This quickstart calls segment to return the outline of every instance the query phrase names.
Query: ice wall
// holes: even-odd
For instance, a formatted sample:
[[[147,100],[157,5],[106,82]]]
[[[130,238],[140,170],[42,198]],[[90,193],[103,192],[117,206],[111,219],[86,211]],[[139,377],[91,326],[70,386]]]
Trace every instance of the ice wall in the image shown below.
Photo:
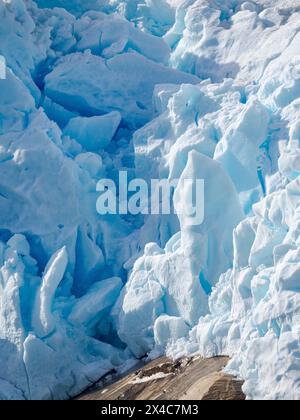
[[[245,380],[244,391],[250,399],[299,399],[299,242],[300,169],[299,150],[299,18],[300,2],[237,2],[197,1],[182,3],[177,9],[175,26],[164,36],[172,50],[170,65],[210,81],[201,82],[196,88],[182,87],[180,89],[157,87],[155,99],[162,115],[134,134],[137,172],[146,167],[148,173],[171,177],[182,176],[187,169],[204,177],[208,185],[218,179],[217,161],[224,174],[206,196],[205,204],[207,208],[204,235],[194,238],[194,232],[187,232],[181,219],[181,234],[174,237],[163,251],[151,245],[137,262],[116,308],[122,308],[118,318],[119,334],[137,356],[146,351],[153,357],[165,352],[174,357],[197,353],[206,356],[227,354],[233,357],[227,371]],[[229,193],[225,174],[229,175],[239,199],[238,205]],[[129,325],[133,322],[131,317],[143,319],[137,337]],[[213,168],[207,179],[203,173],[203,154]],[[194,325],[194,310],[205,311],[209,312]],[[233,230],[233,258],[222,259],[220,248],[229,256]],[[216,231],[216,247],[211,235],[218,222],[223,228]],[[244,213],[243,220],[239,225],[237,211],[240,205]],[[218,279],[218,266],[220,262],[225,273]],[[201,152],[201,159],[191,166],[196,154]],[[178,200],[185,196],[183,191],[178,191]],[[174,297],[173,287],[179,293]],[[225,194],[230,203],[227,208]],[[195,306],[193,296],[197,296]]]
[[[23,398],[27,399],[66,398],[76,395],[113,369],[117,369],[134,358],[118,337],[110,313],[126,279],[125,262],[137,255],[149,239],[159,240],[158,233],[143,236],[139,231],[141,223],[120,218],[100,217],[96,211],[96,184],[101,177],[113,177],[119,166],[133,173],[131,138],[133,129],[150,120],[154,111],[151,100],[155,83],[198,83],[198,78],[166,67],[171,50],[162,39],[141,31],[119,15],[109,15],[99,11],[92,11],[81,17],[85,10],[81,8],[77,18],[62,8],[40,9],[31,1],[14,0],[0,3],[0,54],[6,58],[7,78],[0,81],[0,242],[1,289],[0,298],[1,382],[0,397],[4,399]],[[131,73],[125,69],[129,66],[133,67]]]
[[[6,58],[7,76],[0,84],[0,399],[43,399],[72,397],[112,370],[122,369],[137,357],[155,357],[166,352],[174,357],[196,353],[208,356],[228,353],[233,358],[228,370],[245,380],[244,391],[249,398],[299,398],[299,290],[300,110],[299,1],[265,0],[254,1],[228,0],[62,1],[0,0],[0,54]],[[179,209],[187,194],[183,180],[200,178],[205,180],[205,216],[202,225],[191,226],[187,217],[156,216],[143,218],[99,216],[96,211],[96,183],[102,176],[117,180],[118,170],[126,170],[131,178],[180,180],[174,195],[174,206]]]

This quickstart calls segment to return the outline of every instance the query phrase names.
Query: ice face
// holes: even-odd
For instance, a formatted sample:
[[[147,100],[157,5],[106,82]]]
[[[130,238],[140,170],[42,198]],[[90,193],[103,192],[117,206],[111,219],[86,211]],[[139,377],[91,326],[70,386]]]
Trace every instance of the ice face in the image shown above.
[[[299,399],[299,328],[300,122],[299,0],[293,0],[184,0],[100,0],[79,1],[41,0],[0,1],[0,56],[5,58],[5,76],[0,79],[0,399],[65,399],[76,395],[113,369],[117,370],[143,356],[155,357],[166,353],[174,357],[196,353],[205,356],[229,354],[232,360],[227,370],[245,380],[244,390],[248,398]],[[172,198],[178,214],[139,217],[99,216],[96,211],[96,185],[100,178],[117,179],[118,170],[126,170],[131,178],[180,180]],[[191,223],[191,215],[180,211],[190,192],[184,180],[204,180],[203,207],[197,212],[198,224]]]
[[[232,257],[232,231],[242,218],[242,213],[235,189],[229,177],[217,162],[194,151],[189,154],[186,167],[182,174],[181,179],[189,179],[193,177],[205,180],[205,223],[199,226],[190,226],[187,219],[183,214],[180,218],[181,235],[173,237],[163,250],[156,247],[147,246],[143,257],[136,262],[129,280],[114,310],[117,314],[117,329],[120,337],[128,346],[136,356],[141,357],[151,350],[154,345],[154,336],[153,327],[164,314],[177,317],[180,325],[194,326],[200,316],[206,314],[208,310],[208,294],[222,272],[229,268]],[[184,194],[184,183],[179,183],[174,196],[175,206],[178,207]],[[176,334],[159,338],[158,344],[177,338]],[[208,254],[213,249],[213,261],[208,265]],[[173,328],[164,328],[163,331],[173,333]],[[186,331],[183,327],[179,327],[181,331]]]
[[[299,369],[298,282],[299,259],[298,238],[300,194],[299,185],[299,110],[297,41],[299,25],[293,8],[280,11],[282,3],[263,10],[251,3],[243,4],[236,14],[229,10],[224,32],[220,27],[219,16],[225,13],[222,5],[208,7],[207,1],[197,1],[190,6],[187,2],[177,9],[177,23],[165,38],[173,49],[171,64],[204,78],[203,72],[218,84],[203,83],[189,91],[187,87],[176,90],[172,87],[157,87],[155,101],[161,116],[135,133],[136,167],[141,174],[144,167],[152,175],[176,177],[189,167],[188,157],[191,150],[196,150],[218,162],[231,179],[246,217],[236,228],[232,223],[234,251],[230,269],[219,278],[208,299],[208,311],[195,325],[182,313],[170,310],[164,297],[175,286],[182,296],[181,279],[189,280],[188,271],[179,255],[180,246],[184,247],[199,265],[196,271],[202,273],[205,266],[201,261],[205,240],[194,241],[191,232],[185,233],[181,222],[181,236],[176,235],[164,252],[157,253],[150,258],[146,249],[143,259],[138,261],[123,292],[119,331],[122,335],[131,321],[132,314],[142,322],[143,331],[136,338],[129,330],[122,338],[139,355],[152,349],[150,356],[155,357],[165,351],[174,357],[197,353],[207,356],[227,354],[233,358],[227,370],[245,380],[244,391],[250,399],[299,399]],[[207,254],[210,268],[215,266],[216,252],[211,249]],[[211,223],[215,224],[214,210],[221,207],[214,203],[206,214],[211,217]],[[261,34],[262,47],[254,50],[257,29]],[[153,306],[150,310],[146,290],[153,290]],[[189,316],[194,312],[190,295],[186,300]],[[224,70],[236,78],[235,84],[224,79]],[[273,39],[276,44],[276,53],[265,47]],[[202,293],[210,288],[200,274]],[[227,189],[221,184],[213,194],[214,198]],[[204,166],[199,163],[192,166],[194,174]],[[253,29],[252,23],[261,19],[261,28]],[[202,301],[202,310],[206,311],[203,298],[197,297],[198,306]],[[185,275],[174,272],[174,267],[184,269]],[[244,43],[242,53],[237,55],[234,48],[239,48]],[[215,35],[220,42],[208,44]],[[168,264],[160,268],[164,259],[169,259]],[[248,63],[255,56],[256,66]],[[183,199],[184,193],[179,191],[178,200]],[[268,53],[274,58],[266,63]],[[190,330],[188,335],[184,327],[187,323]],[[231,60],[240,66],[229,66]],[[205,279],[214,279],[212,272]],[[232,38],[230,44],[226,40],[228,35]],[[166,288],[165,277],[170,280]],[[205,32],[207,39],[200,39]],[[219,231],[217,238],[222,243]],[[148,324],[150,316],[154,320]]]
[[[297,178],[282,189],[271,194],[260,203],[254,206],[254,216],[243,221],[234,232],[234,268],[222,276],[220,281],[210,298],[210,306],[211,314],[201,320],[191,333],[187,343],[178,343],[171,351],[177,353],[199,346],[199,351],[207,356],[225,353],[234,356],[227,370],[232,373],[242,375],[246,382],[244,388],[249,398],[256,399],[299,399],[298,374],[298,362],[297,347],[299,343],[297,316],[299,304],[298,299],[299,251],[298,247],[299,227],[299,179]]]

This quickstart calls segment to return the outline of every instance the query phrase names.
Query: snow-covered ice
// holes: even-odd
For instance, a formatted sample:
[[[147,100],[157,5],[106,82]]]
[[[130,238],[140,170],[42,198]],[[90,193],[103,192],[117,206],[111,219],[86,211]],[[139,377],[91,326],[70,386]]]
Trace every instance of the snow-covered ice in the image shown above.
[[[0,0],[0,399],[66,399],[78,394],[113,369],[122,371],[138,357],[154,357],[166,353],[174,357],[193,354],[232,356],[227,370],[245,380],[244,391],[249,399],[300,399],[300,239],[300,0],[40,0]],[[180,180],[174,194],[174,207],[180,209],[189,192],[185,187],[184,179],[203,179],[205,183],[203,224],[192,226],[188,215],[129,217],[118,215],[99,216],[96,210],[97,193],[96,186],[100,178],[117,179],[119,170],[126,170],[130,178]]]

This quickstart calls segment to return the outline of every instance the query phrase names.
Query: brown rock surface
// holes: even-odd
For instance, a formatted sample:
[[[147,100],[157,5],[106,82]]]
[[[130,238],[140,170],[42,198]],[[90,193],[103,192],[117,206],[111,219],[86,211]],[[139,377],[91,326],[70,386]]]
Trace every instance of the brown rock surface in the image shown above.
[[[129,374],[116,382],[101,389],[89,392],[79,397],[80,400],[193,400],[244,400],[245,396],[242,392],[242,382],[237,380],[233,377],[221,372],[228,362],[228,357],[215,357],[217,358],[206,359],[198,358],[182,359],[174,362],[166,358],[161,358]]]

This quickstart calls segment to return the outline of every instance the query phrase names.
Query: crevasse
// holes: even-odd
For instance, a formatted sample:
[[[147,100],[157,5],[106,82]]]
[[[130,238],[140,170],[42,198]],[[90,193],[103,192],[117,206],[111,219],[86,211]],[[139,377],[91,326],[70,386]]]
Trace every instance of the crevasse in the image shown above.
[[[0,54],[6,61],[6,78],[0,82],[0,399],[53,399],[73,397],[112,370],[124,370],[142,356],[155,357],[165,353],[173,357],[194,354],[209,356],[224,354],[232,356],[227,370],[245,380],[244,391],[249,399],[300,399],[299,315],[300,269],[299,229],[300,223],[300,0],[196,0],[90,1],[37,0],[0,0]],[[117,179],[118,170],[126,170],[131,178],[205,179],[205,219],[203,225],[191,227],[186,217],[163,216],[136,218],[121,216],[99,216],[96,211],[96,183],[102,177]],[[184,183],[180,182],[174,194],[174,206],[178,208],[185,196]]]

